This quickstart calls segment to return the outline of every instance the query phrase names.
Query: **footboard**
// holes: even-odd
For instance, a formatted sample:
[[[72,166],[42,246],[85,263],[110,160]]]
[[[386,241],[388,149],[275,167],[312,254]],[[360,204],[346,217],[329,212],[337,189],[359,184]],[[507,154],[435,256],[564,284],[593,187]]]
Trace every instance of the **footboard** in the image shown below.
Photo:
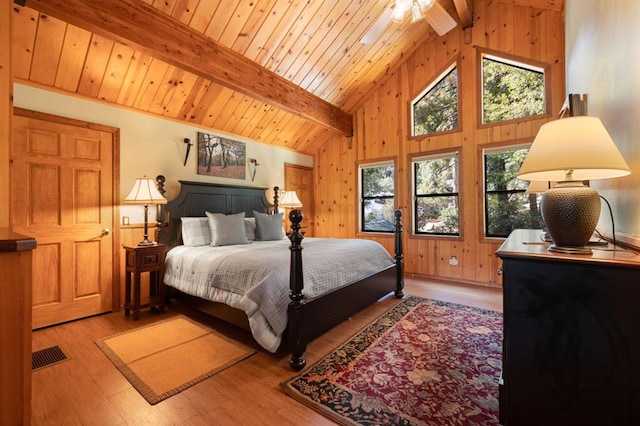
[[[396,298],[402,298],[404,294],[402,235],[401,210],[395,210],[395,265],[350,285],[313,299],[305,300],[303,292],[304,288],[302,258],[302,241],[304,236],[300,231],[300,223],[304,217],[300,210],[294,210],[289,214],[289,218],[292,223],[291,232],[287,235],[291,242],[290,283],[290,302],[288,308],[288,325],[286,338],[291,357],[289,364],[293,370],[300,371],[306,364],[304,353],[309,342],[351,316],[375,302],[393,290]]]

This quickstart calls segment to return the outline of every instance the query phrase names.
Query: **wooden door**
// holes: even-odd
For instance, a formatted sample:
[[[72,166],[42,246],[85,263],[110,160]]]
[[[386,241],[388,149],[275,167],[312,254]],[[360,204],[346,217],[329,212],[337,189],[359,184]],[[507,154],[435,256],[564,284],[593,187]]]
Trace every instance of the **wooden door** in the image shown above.
[[[112,132],[15,115],[11,151],[11,222],[13,231],[36,237],[37,247],[33,253],[33,306],[32,313],[33,329],[106,312],[112,311],[112,293],[114,278],[114,235],[112,231],[114,223],[113,156],[114,136]]]
[[[302,203],[302,210],[304,217],[302,224],[306,236],[313,236],[315,215],[314,214],[314,196],[313,173],[313,168],[290,164],[285,164],[285,190],[295,190],[298,197]],[[287,216],[287,230],[291,225]],[[288,208],[285,215],[288,215]]]

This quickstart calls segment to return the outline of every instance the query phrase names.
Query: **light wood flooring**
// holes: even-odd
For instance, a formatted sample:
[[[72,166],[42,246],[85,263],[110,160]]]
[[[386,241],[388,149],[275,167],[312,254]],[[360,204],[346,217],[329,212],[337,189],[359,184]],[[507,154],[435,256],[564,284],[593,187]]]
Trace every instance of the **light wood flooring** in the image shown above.
[[[164,315],[142,311],[140,320],[135,322],[121,311],[35,331],[33,335],[33,351],[56,345],[60,346],[70,360],[32,372],[32,425],[259,425],[330,425],[335,423],[291,398],[281,390],[279,383],[296,375],[288,366],[289,355],[283,352],[272,354],[261,349],[252,339],[249,332],[172,303]],[[203,322],[237,340],[256,347],[257,354],[180,393],[153,406],[147,403],[94,344],[95,340],[171,317],[182,313]],[[444,283],[437,283],[407,278],[405,282],[405,294],[447,301],[502,311],[502,289]],[[376,303],[323,335],[310,344],[306,353],[307,365],[311,365],[383,313],[399,301],[391,296]]]

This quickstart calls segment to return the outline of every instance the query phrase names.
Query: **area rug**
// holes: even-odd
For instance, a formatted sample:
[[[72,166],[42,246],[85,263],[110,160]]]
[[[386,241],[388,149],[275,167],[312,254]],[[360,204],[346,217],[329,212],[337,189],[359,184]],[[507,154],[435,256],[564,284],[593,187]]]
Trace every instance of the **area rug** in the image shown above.
[[[498,312],[414,297],[407,297],[330,354],[299,375],[281,384],[288,394],[342,425],[498,425],[498,383],[500,378],[502,345],[502,314]]]
[[[142,396],[152,405],[172,396],[253,355],[256,351],[216,333],[182,315],[171,319],[139,328],[95,341],[98,346]]]

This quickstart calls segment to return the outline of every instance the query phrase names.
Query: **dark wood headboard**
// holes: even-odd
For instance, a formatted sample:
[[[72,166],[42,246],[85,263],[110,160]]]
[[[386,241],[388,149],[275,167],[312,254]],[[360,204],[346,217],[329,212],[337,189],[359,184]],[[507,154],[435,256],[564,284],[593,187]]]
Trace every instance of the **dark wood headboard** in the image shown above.
[[[253,217],[253,211],[268,212],[271,205],[265,195],[266,188],[226,185],[202,182],[180,181],[180,191],[174,200],[169,201],[164,210],[164,226],[158,231],[158,241],[171,247],[181,244],[180,233],[181,217],[190,217],[205,216],[206,211],[214,213],[233,214],[245,212],[245,217]]]

